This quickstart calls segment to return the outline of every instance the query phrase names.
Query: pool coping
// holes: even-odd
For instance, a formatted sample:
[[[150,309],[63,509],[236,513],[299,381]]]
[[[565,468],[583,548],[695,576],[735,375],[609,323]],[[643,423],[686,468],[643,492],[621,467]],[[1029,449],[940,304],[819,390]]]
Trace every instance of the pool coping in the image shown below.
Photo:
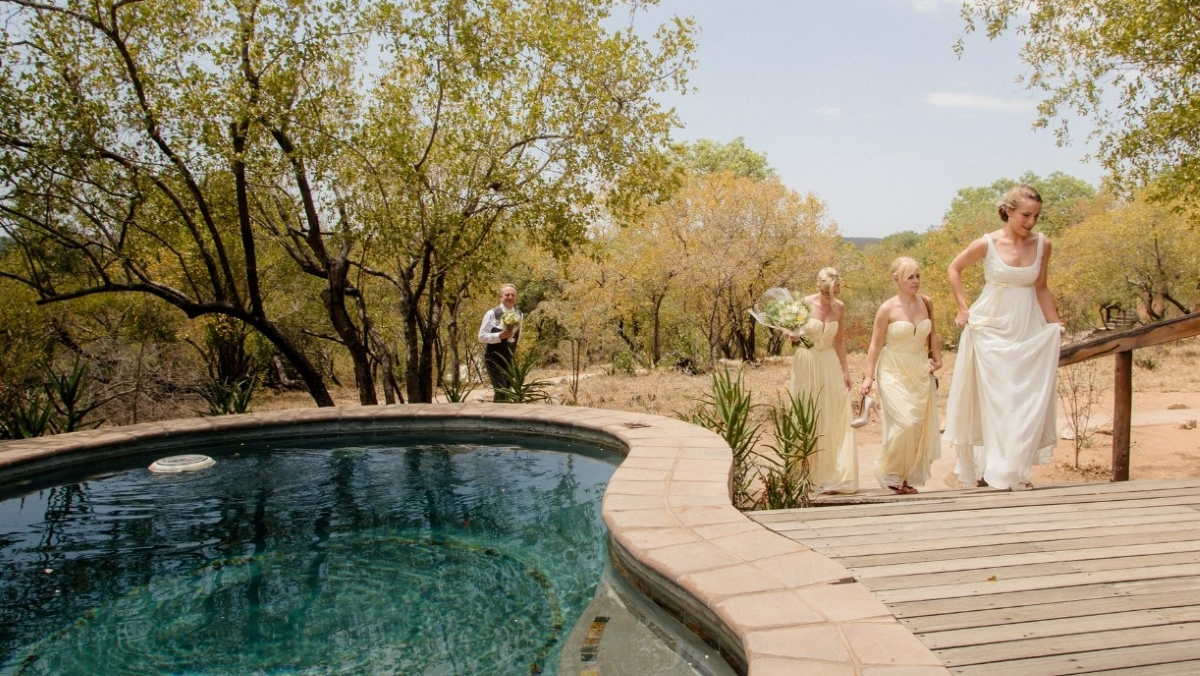
[[[311,408],[144,423],[0,443],[0,477],[1,481],[27,480],[30,475],[77,464],[80,451],[95,459],[105,459],[130,442],[159,441],[182,435],[261,430],[284,424],[312,425],[348,423],[386,431],[540,435],[601,445],[626,456],[611,478],[602,502],[602,516],[609,531],[611,559],[624,577],[717,648],[737,672],[757,676],[948,676],[949,670],[842,565],[749,519],[731,505],[732,452],[719,435],[687,422],[655,415],[569,406],[467,403]]]

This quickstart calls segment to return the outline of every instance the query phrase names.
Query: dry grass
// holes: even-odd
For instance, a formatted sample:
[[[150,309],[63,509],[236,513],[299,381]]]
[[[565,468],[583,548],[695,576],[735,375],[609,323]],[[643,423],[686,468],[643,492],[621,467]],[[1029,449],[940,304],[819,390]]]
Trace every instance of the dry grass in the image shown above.
[[[1200,430],[1175,430],[1174,420],[1200,416],[1200,337],[1174,343],[1140,350],[1135,353],[1134,384],[1134,409],[1136,413],[1167,415],[1163,423],[1134,428],[1132,438],[1133,478],[1158,478],[1200,476]],[[632,373],[611,373],[606,365],[591,368],[581,376],[576,405],[655,414],[673,418],[691,411],[711,386],[710,374],[691,375],[671,370]],[[1081,455],[1081,468],[1072,468],[1073,452],[1068,441],[1061,441],[1052,465],[1039,467],[1034,482],[1061,483],[1104,480],[1110,473],[1111,435],[1096,434],[1094,446]],[[721,367],[741,370],[746,385],[760,405],[758,416],[765,421],[768,406],[776,404],[786,391],[790,379],[791,357],[784,356],[747,364],[723,363]],[[280,394],[264,394],[253,402],[255,411],[313,406],[311,399],[304,393],[291,392]],[[566,370],[546,368],[535,371],[535,377],[553,382],[549,389],[556,404],[569,400]],[[945,353],[945,366],[939,373],[939,414],[944,421],[946,396],[952,375],[955,353]],[[1096,422],[1102,427],[1112,419],[1111,376],[1105,376],[1106,391],[1097,407]],[[855,432],[859,444],[879,444],[880,430],[877,414],[869,425]],[[852,380],[857,386],[864,374],[865,353],[849,354]],[[357,393],[351,388],[337,388],[332,394],[339,405],[357,405]],[[491,389],[483,383],[470,396],[471,401],[491,401]],[[1102,372],[1111,373],[1112,357],[1101,359]],[[1183,401],[1189,410],[1165,411]]]

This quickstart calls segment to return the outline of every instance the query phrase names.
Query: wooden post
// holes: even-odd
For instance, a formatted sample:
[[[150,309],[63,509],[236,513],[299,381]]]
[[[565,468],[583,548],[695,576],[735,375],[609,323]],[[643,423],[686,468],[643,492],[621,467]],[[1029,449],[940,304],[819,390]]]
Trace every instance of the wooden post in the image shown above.
[[[1112,481],[1129,481],[1132,398],[1132,349],[1115,353],[1115,366],[1112,465]]]

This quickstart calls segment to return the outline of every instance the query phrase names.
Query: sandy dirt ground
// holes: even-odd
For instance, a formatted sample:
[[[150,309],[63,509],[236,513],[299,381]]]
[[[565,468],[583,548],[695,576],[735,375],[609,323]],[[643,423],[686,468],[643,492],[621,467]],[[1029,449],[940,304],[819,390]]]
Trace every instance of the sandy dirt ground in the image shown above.
[[[1200,428],[1193,426],[1200,415],[1200,337],[1134,352],[1133,417],[1131,429],[1131,479],[1200,477]],[[548,381],[554,402],[613,409],[646,412],[675,418],[689,411],[711,386],[710,375],[692,375],[670,370],[613,374],[604,367],[595,367],[582,374],[574,398],[570,392],[569,377],[562,369],[546,368],[534,372],[536,378]],[[1060,438],[1050,464],[1035,467],[1034,486],[1105,481],[1111,476],[1113,359],[1109,357],[1091,361],[1100,391],[1094,403],[1087,434],[1088,446],[1080,451],[1076,468],[1074,441]],[[759,407],[758,416],[765,421],[767,406],[776,404],[785,393],[790,376],[790,356],[769,358],[755,364],[725,363],[724,367],[739,370]],[[868,425],[856,431],[860,462],[860,492],[881,493],[872,468],[880,447],[880,421],[876,411]],[[953,473],[954,455],[944,446],[942,458],[934,464],[932,478],[923,490],[943,490],[960,487]],[[311,399],[300,392],[263,398],[254,405],[256,410],[311,406]],[[946,365],[939,373],[939,420],[944,420],[945,398],[953,371],[954,352],[945,354]],[[853,381],[861,383],[865,354],[852,354],[849,358]],[[334,393],[339,404],[357,405],[356,392],[344,387]],[[1061,431],[1071,428],[1071,417],[1060,396],[1058,411]],[[468,397],[474,401],[491,401],[491,389],[482,384]]]
[[[1195,338],[1135,352],[1130,479],[1200,477],[1200,430],[1194,423],[1200,416],[1200,340]],[[710,385],[709,377],[667,372],[612,375],[596,369],[579,381],[578,404],[675,416],[692,408]],[[1060,438],[1049,464],[1035,467],[1034,486],[1104,481],[1111,478],[1113,398],[1113,358],[1089,361],[1087,368],[1094,369],[1098,392],[1094,399],[1084,444],[1077,461],[1074,440]],[[790,374],[790,357],[779,357],[752,364],[727,363],[728,368],[741,369],[744,381],[758,403],[770,405],[785,393]],[[880,448],[881,427],[877,410],[868,425],[855,431],[859,450],[860,492],[883,492],[874,477],[873,464]],[[946,446],[941,459],[934,463],[931,480],[923,490],[947,490],[961,487],[954,474],[955,457]],[[946,392],[953,373],[954,352],[945,354],[946,365],[939,373],[939,419],[944,421]],[[1061,396],[1058,404],[1059,428],[1069,438],[1073,417]],[[854,382],[862,381],[864,354],[852,354],[848,357]],[[552,387],[557,401],[570,396],[564,384]]]

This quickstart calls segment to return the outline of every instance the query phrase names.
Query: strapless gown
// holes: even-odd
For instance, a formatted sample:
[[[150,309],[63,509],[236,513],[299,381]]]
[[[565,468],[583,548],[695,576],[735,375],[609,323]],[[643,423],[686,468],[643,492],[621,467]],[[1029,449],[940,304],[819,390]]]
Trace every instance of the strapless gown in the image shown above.
[[[850,424],[852,418],[849,392],[845,387],[839,362],[832,345],[838,330],[838,322],[825,323],[811,318],[804,328],[804,332],[814,343],[812,348],[797,347],[793,360],[791,390],[794,395],[813,395],[818,405],[818,450],[810,461],[811,477],[814,488],[820,492],[854,493],[858,488],[858,465],[854,434]]]
[[[932,327],[930,320],[926,319],[915,325],[907,321],[895,321],[888,324],[885,345],[879,356],[874,376],[879,394],[882,417],[882,449],[874,467],[876,477],[882,487],[897,486],[906,483],[911,486],[921,486],[929,479],[931,463],[942,455],[936,405],[935,381],[929,370],[927,343]]]

